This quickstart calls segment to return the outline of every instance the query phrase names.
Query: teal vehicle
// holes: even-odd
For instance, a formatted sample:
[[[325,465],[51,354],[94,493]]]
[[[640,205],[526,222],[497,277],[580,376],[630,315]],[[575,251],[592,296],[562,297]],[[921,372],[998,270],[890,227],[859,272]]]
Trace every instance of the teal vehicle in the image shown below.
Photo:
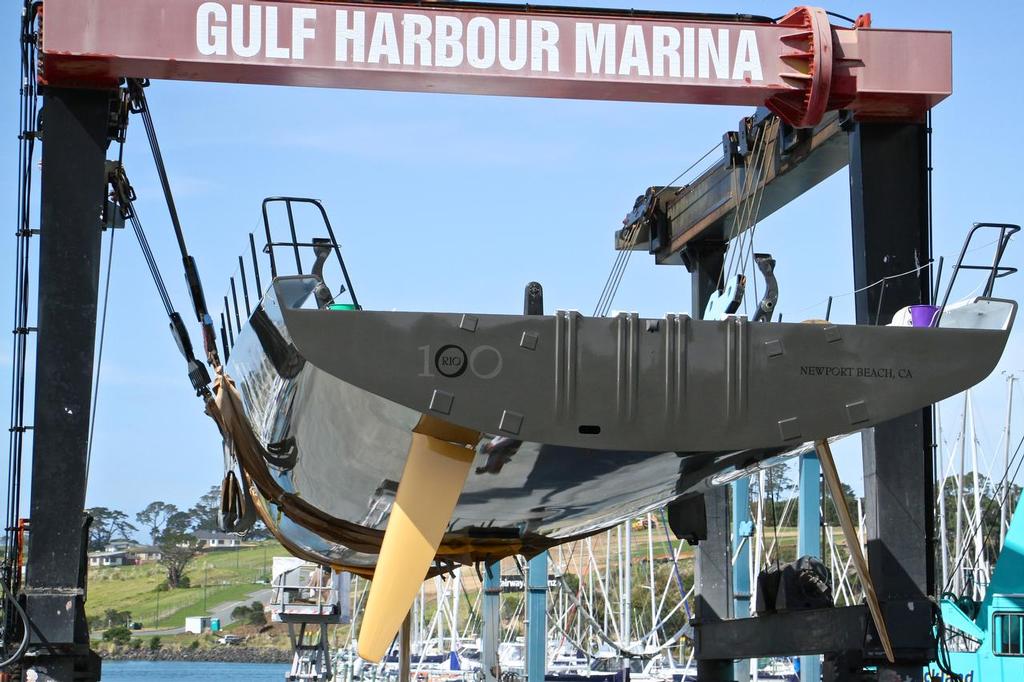
[[[995,682],[1024,680],[1024,513],[1015,513],[1006,534],[1004,546],[1000,554],[985,597],[981,602],[945,597],[941,600],[941,611],[946,630],[943,639],[948,657],[949,669],[956,673],[963,682]],[[928,671],[931,680],[945,682],[955,679],[932,664]]]

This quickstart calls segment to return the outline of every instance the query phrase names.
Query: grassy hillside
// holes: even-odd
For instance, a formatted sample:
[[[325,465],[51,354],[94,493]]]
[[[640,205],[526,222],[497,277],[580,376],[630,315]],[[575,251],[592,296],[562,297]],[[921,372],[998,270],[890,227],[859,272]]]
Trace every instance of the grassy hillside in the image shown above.
[[[219,605],[243,600],[251,593],[267,587],[273,557],[288,554],[276,541],[267,541],[236,550],[211,551],[197,556],[186,571],[191,583],[191,588],[157,592],[156,587],[166,579],[163,567],[153,563],[136,566],[89,569],[87,613],[90,617],[102,616],[106,610],[130,611],[133,620],[141,622],[146,630],[182,627],[186,617],[207,613]],[[583,543],[572,543],[561,548],[568,572],[586,575],[590,569],[582,553]],[[602,533],[591,540],[597,569],[603,572],[606,555],[618,552],[615,533],[608,538]],[[464,596],[460,608],[465,618],[480,586],[478,574],[472,570],[463,570],[462,575]],[[783,560],[792,560],[796,554],[796,531],[792,527],[778,528],[777,540]],[[647,530],[638,529],[633,532],[631,552],[634,567],[643,565],[648,555]],[[671,557],[671,549],[663,538],[663,530],[656,529],[653,554],[659,563]],[[680,568],[685,583],[692,581],[692,548],[684,545]],[[503,561],[502,574],[515,574],[518,570],[513,559]],[[433,597],[435,589],[434,581],[427,581],[425,589],[428,599]],[[775,534],[768,529],[765,540],[768,545],[776,542]],[[357,581],[357,592],[365,589],[365,581]],[[206,605],[204,609],[204,583],[206,587]],[[556,558],[560,551],[556,549],[551,552]],[[836,538],[841,546],[845,544],[841,538]]]
[[[201,615],[218,604],[241,600],[250,593],[267,587],[273,556],[288,554],[276,541],[266,541],[247,547],[206,552],[197,556],[185,571],[191,582],[191,588],[158,592],[156,587],[165,580],[166,572],[160,564],[150,563],[134,566],[90,568],[86,609],[89,617],[102,616],[107,609],[131,612],[133,620],[141,622],[146,629],[181,627],[186,616]],[[204,611],[204,584],[207,607]]]

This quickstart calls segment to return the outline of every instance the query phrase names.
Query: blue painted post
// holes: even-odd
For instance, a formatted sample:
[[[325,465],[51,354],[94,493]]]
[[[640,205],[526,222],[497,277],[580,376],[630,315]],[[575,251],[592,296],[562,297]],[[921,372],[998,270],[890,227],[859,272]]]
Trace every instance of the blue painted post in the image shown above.
[[[749,538],[752,533],[752,524],[749,501],[750,479],[745,477],[731,483],[732,493],[732,550],[734,558],[732,575],[733,579],[733,618],[744,618],[750,616],[750,547]],[[749,660],[737,660],[734,665],[736,680],[749,680]]]
[[[821,521],[820,504],[820,465],[816,453],[812,452],[800,455],[799,462],[798,536],[798,556],[808,555],[821,558],[820,530]],[[800,657],[800,674],[802,682],[819,682],[821,673],[820,659],[817,655]]]
[[[546,612],[548,569],[548,556],[546,551],[540,553],[528,562],[527,579],[527,612],[528,618],[526,644],[526,656],[527,682],[544,682],[546,663]]]
[[[482,648],[481,665],[485,682],[497,682],[500,678],[499,672],[498,645],[500,638],[500,608],[501,580],[500,561],[485,564],[483,574],[483,607]]]

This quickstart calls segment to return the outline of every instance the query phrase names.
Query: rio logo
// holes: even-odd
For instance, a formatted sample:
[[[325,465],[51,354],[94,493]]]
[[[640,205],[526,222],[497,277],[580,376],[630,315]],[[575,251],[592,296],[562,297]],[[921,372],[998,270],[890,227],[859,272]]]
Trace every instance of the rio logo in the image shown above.
[[[453,344],[446,344],[434,350],[430,345],[419,346],[419,350],[423,353],[423,370],[418,376],[431,377],[438,375],[448,378],[456,378],[462,376],[468,370],[477,378],[487,380],[497,377],[503,369],[503,359],[499,350],[489,345],[478,346],[468,353],[460,346]]]

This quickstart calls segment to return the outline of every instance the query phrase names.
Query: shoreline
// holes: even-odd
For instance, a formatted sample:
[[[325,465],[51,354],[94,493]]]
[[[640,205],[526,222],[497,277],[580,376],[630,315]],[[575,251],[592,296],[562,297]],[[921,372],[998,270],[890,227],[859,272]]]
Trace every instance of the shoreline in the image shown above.
[[[168,647],[153,651],[146,648],[132,649],[121,647],[108,651],[97,652],[104,661],[146,661],[179,662],[215,662],[238,663],[290,663],[292,659],[292,651],[283,649],[234,646],[223,646],[215,648],[172,648]]]

